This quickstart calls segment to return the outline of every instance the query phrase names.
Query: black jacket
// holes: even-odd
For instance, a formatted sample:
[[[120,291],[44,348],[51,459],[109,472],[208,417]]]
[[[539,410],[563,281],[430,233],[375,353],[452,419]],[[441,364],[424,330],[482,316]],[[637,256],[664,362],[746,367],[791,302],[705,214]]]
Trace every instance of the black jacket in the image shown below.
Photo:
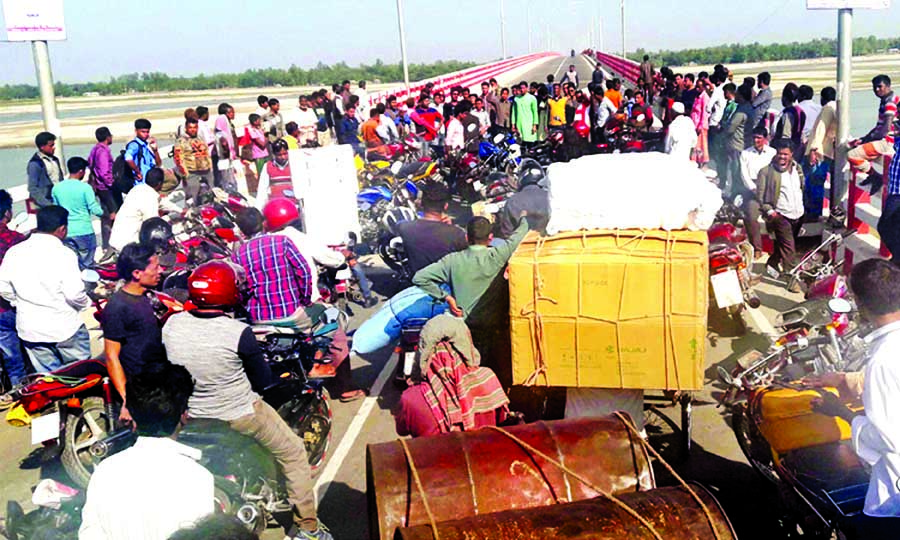
[[[27,166],[28,188],[29,195],[38,207],[43,207],[53,205],[51,192],[54,185],[47,171],[46,164],[37,151],[29,161]],[[56,156],[49,156],[56,164],[60,171],[60,180],[64,178],[63,172],[60,162]]]

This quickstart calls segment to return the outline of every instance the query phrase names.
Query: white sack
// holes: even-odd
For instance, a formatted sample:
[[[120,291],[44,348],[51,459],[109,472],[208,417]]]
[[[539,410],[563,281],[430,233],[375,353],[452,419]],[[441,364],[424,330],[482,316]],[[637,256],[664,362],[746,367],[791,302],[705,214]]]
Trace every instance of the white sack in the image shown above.
[[[567,163],[554,163],[548,169],[551,217],[548,227],[549,234],[586,229],[707,229],[712,223],[716,213],[722,204],[721,191],[707,179],[694,163],[660,153],[634,153],[630,154],[609,154],[586,156]]]

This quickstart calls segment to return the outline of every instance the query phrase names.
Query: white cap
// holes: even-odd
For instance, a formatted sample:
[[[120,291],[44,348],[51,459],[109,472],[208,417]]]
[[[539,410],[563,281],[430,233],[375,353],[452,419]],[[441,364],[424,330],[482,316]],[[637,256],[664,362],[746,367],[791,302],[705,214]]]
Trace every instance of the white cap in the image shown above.
[[[683,103],[679,102],[674,102],[671,108],[673,112],[680,114],[685,114],[685,108]]]

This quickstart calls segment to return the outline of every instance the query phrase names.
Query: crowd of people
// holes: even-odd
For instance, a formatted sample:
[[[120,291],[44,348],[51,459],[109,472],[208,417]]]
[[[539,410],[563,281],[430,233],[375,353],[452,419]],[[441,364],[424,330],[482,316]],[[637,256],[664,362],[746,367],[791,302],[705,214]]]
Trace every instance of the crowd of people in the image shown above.
[[[27,164],[29,200],[38,222],[28,238],[10,228],[13,200],[0,189],[0,346],[6,372],[15,385],[29,372],[46,372],[90,356],[91,342],[82,312],[92,305],[79,271],[93,266],[98,245],[92,220],[100,220],[103,258],[114,258],[121,285],[102,311],[103,348],[110,378],[122,402],[120,421],[132,424],[140,435],[137,445],[101,463],[92,477],[82,528],[82,538],[130,538],[129,530],[142,530],[146,538],[164,538],[213,510],[213,480],[191,449],[172,440],[187,418],[215,418],[262,443],[281,463],[295,517],[288,533],[292,538],[329,539],[331,534],[319,521],[304,443],[259,395],[273,377],[249,324],[269,324],[307,331],[320,321],[328,307],[317,291],[319,268],[349,265],[359,278],[369,308],[377,302],[355,254],[318,245],[304,232],[290,169],[289,150],[337,143],[351,146],[362,159],[385,154],[385,145],[412,133],[426,141],[436,155],[476,151],[485,135],[510,131],[527,147],[562,131],[566,145],[606,143],[613,127],[627,125],[637,132],[664,131],[666,153],[718,170],[724,197],[743,195],[749,234],[759,258],[764,254],[758,220],[761,215],[776,244],[766,268],[775,275],[793,266],[795,239],[802,221],[821,214],[825,180],[830,176],[833,201],[846,189],[834,177],[835,90],[825,87],[817,104],[811,87],[785,84],[779,114],[771,114],[771,76],[764,72],[735,86],[723,65],[695,75],[655,69],[646,57],[636,89],[628,88],[596,66],[584,89],[573,65],[559,82],[521,82],[507,89],[491,78],[480,85],[481,93],[454,86],[446,94],[427,85],[418,97],[371,104],[362,80],[354,93],[349,81],[299,97],[297,107],[282,113],[280,101],[262,96],[242,131],[235,128],[235,108],[223,102],[213,123],[206,106],[186,110],[173,151],[174,169],[166,169],[148,119],[134,121],[134,136],[115,159],[110,149],[114,136],[106,126],[96,129],[97,143],[86,158],[73,156],[63,165],[54,154],[56,137],[43,131],[34,138],[37,151]],[[549,211],[546,191],[530,180],[507,203],[497,228],[485,217],[474,217],[462,229],[447,214],[451,195],[446,185],[429,181],[421,191],[422,217],[399,228],[414,276],[412,282],[436,300],[445,300],[455,318],[438,318],[429,331],[419,382],[404,392],[397,416],[398,433],[420,436],[504,421],[508,401],[501,388],[510,382],[501,350],[508,347],[509,329],[504,326],[503,270],[527,231],[544,229]],[[167,209],[166,196],[179,186],[192,205],[211,187],[246,191],[257,203],[236,215],[242,236],[228,261],[209,262],[193,270],[187,292],[197,309],[174,315],[162,329],[145,291],[160,285],[159,252],[141,240],[141,229]],[[873,89],[881,100],[878,125],[851,145],[850,162],[874,189],[882,187],[868,162],[894,151],[897,102],[886,75],[873,79]],[[354,385],[349,360],[349,341],[343,322],[334,334],[329,351],[313,366],[309,376],[333,378],[340,401],[361,399],[367,391]],[[882,238],[900,254],[900,167],[891,167]],[[235,308],[245,301],[237,283],[246,280],[248,321],[234,319]],[[469,399],[447,400],[447,388],[461,396],[482,395],[479,409]],[[482,357],[497,377],[478,369]],[[183,488],[174,493],[167,488],[177,480]]]

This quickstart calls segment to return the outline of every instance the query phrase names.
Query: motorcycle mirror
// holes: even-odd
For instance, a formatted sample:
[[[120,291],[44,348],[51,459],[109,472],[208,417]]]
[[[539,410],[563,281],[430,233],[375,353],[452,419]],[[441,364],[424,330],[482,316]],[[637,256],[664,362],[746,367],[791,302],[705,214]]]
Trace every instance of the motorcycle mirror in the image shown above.
[[[718,379],[729,387],[734,385],[734,380],[730,373],[726,369],[721,366],[716,367]]]
[[[99,273],[94,270],[90,269],[84,269],[81,273],[81,278],[83,282],[95,284],[100,281],[100,277]]]
[[[398,174],[401,169],[403,165],[403,163],[399,161],[395,161],[395,162],[391,164],[390,169],[393,174]]]
[[[849,301],[843,298],[833,298],[828,301],[828,307],[831,312],[837,314],[846,314],[852,312],[852,306]]]
[[[498,144],[505,140],[505,135],[502,133],[497,133],[493,139],[494,144]]]

